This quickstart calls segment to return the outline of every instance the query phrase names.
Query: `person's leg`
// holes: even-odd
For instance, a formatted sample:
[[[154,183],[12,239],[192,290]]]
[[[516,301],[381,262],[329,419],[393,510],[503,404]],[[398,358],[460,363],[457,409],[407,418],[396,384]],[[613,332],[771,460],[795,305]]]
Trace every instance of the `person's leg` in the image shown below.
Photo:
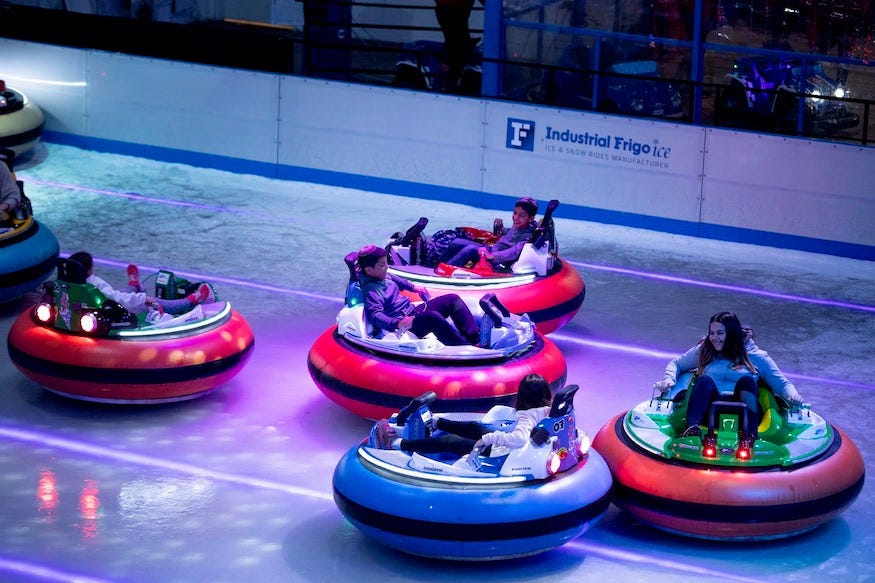
[[[452,434],[446,434],[436,437],[417,439],[413,440],[407,439],[401,439],[399,447],[402,451],[424,453],[453,453],[461,456],[471,452],[477,440],[470,439]]]
[[[435,9],[436,16],[444,37],[444,58],[449,69],[447,81],[447,89],[451,90],[455,88],[462,70],[467,63],[472,46],[469,23],[471,8],[463,5],[456,6],[452,5],[438,5]]]
[[[189,297],[179,299],[166,299],[156,298],[157,303],[161,306],[165,313],[176,315],[184,313],[192,309],[196,304],[191,301]]]
[[[446,261],[449,265],[465,267],[470,262],[476,263],[479,259],[479,251],[482,245],[475,243],[470,243],[470,242]]]
[[[744,376],[736,382],[734,394],[737,400],[743,403],[746,407],[745,415],[747,419],[747,433],[755,440],[758,435],[758,427],[760,419],[759,391],[756,382],[752,376]]]
[[[478,421],[465,421],[453,420],[440,417],[435,417],[435,427],[440,430],[473,440],[477,440],[484,435],[489,432],[488,428]]]
[[[429,300],[426,304],[428,309],[436,311],[445,318],[449,317],[453,322],[457,330],[468,340],[470,344],[476,344],[479,342],[480,332],[479,324],[464,301],[457,294],[447,294],[442,296],[438,296]]]
[[[140,282],[139,277],[139,272],[138,267],[134,264],[129,264],[127,267],[127,274],[129,282],[129,286],[133,288],[135,292],[140,292],[144,291]]]
[[[451,259],[469,245],[472,244],[472,240],[462,237],[455,237],[447,244],[440,257],[440,261],[448,264]]]
[[[445,345],[449,346],[466,345],[470,342],[449,322],[439,313],[428,308],[427,310],[415,316],[412,324],[410,330],[413,334],[419,337],[423,337],[429,333],[434,333],[438,340]]]
[[[710,405],[718,393],[716,385],[712,379],[706,375],[697,378],[692,388],[688,404],[686,419],[686,423],[688,427],[701,425]]]

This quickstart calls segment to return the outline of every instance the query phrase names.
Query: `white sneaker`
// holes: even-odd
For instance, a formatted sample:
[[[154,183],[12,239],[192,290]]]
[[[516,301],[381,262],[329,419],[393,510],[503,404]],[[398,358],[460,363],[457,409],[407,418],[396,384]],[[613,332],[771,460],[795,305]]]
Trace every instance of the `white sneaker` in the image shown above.
[[[168,321],[173,319],[175,317],[173,315],[157,310],[150,310],[145,318],[146,322],[152,325],[157,325]]]

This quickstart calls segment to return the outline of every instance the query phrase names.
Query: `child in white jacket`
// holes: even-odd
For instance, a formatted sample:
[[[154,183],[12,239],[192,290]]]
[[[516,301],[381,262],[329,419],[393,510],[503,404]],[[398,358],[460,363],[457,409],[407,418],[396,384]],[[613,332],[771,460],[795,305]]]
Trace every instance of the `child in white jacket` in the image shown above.
[[[418,439],[400,439],[385,418],[378,423],[376,435],[376,446],[382,449],[397,449],[408,452],[429,453],[454,453],[461,456],[470,453],[473,449],[492,445],[513,448],[520,448],[529,440],[532,429],[543,419],[549,415],[552,402],[552,395],[549,384],[543,376],[536,374],[530,374],[523,378],[519,384],[515,408],[516,423],[512,431],[490,431],[487,426],[478,421],[457,421],[439,417],[435,418],[435,427],[445,433],[437,436]]]

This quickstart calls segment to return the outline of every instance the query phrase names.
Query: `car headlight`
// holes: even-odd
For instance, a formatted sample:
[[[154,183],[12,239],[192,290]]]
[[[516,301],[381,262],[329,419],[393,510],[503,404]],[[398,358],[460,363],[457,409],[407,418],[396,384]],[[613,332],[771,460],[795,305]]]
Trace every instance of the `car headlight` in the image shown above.
[[[557,452],[552,452],[549,456],[547,462],[546,470],[548,475],[553,475],[558,471],[561,466],[562,460]]]
[[[97,331],[98,327],[98,320],[96,315],[92,312],[83,312],[80,317],[80,327],[83,332],[89,333],[93,333]]]
[[[46,324],[50,322],[53,317],[53,309],[51,304],[45,302],[38,305],[35,309],[34,313],[37,320],[42,323]]]
[[[846,92],[844,88],[840,87],[837,87],[833,95],[837,98],[843,98],[846,96]]]

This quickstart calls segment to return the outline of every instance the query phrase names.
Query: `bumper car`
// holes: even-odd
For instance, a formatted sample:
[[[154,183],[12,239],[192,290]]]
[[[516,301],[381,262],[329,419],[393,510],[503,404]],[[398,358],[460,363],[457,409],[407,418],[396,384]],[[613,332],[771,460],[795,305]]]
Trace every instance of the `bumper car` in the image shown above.
[[[463,458],[447,454],[422,454],[375,448],[375,430],[363,443],[351,449],[339,462],[333,476],[334,499],[342,514],[366,536],[395,549],[415,555],[452,560],[493,560],[536,554],[561,546],[594,526],[610,505],[612,486],[610,471],[599,453],[589,447],[589,438],[576,427],[572,400],[578,386],[573,385],[556,392],[549,416],[534,428],[531,439],[520,449],[492,447],[489,452],[476,450]],[[432,415],[428,402],[435,396],[426,394],[391,417],[390,424],[403,438],[417,438],[432,434]],[[466,412],[442,414],[449,419],[479,420],[489,425],[489,430],[513,430],[514,412],[510,407],[497,406],[482,417]]]
[[[16,154],[22,154],[32,149],[38,143],[44,124],[44,115],[39,107],[28,99],[26,95],[7,87],[4,81],[0,79],[0,147],[13,149]]]
[[[512,314],[491,293],[479,298],[477,304],[467,303],[474,316],[481,318],[481,345],[445,346],[431,334],[419,339],[408,331],[402,334],[389,333],[376,338],[366,318],[355,266],[356,254],[351,253],[344,258],[351,275],[345,304],[338,315],[336,324],[319,336],[308,353],[308,369],[315,384],[332,401],[364,418],[377,419],[387,417],[407,404],[413,397],[434,390],[439,400],[431,406],[436,411],[486,411],[495,404],[512,404],[520,380],[528,374],[537,373],[545,377],[555,391],[563,386],[567,371],[566,362],[557,346],[535,330],[534,324],[526,317]]]
[[[65,259],[58,259],[58,279],[45,283],[43,301],[17,318],[8,334],[8,349],[11,360],[24,375],[55,393],[75,399],[111,403],[146,404],[185,400],[201,396],[235,376],[250,358],[254,343],[253,333],[245,319],[226,301],[198,304],[188,312],[175,316],[152,311],[144,315],[133,314],[86,282],[81,264]],[[193,284],[162,270],[156,277],[156,296],[164,298],[184,297],[199,284]]]
[[[0,302],[5,302],[18,297],[36,288],[48,278],[55,268],[55,262],[59,254],[59,244],[54,234],[44,225],[34,218],[30,201],[25,195],[22,181],[17,181],[21,194],[21,203],[15,214],[11,214],[6,220],[0,223]]]
[[[855,499],[863,487],[865,472],[861,454],[850,438],[807,406],[792,410],[779,402],[768,388],[761,385],[759,399],[763,413],[758,438],[751,443],[742,437],[750,432],[744,426],[744,405],[734,401],[714,401],[702,436],[682,436],[693,377],[689,374],[681,377],[671,395],[655,396],[609,421],[596,435],[593,444],[609,464],[615,480],[615,503],[639,521],[663,530],[696,538],[720,540],[749,540],[782,538],[806,532],[841,514]]]
[[[519,258],[504,271],[497,271],[484,260],[471,268],[455,267],[440,263],[433,267],[425,258],[424,245],[421,238],[406,236],[391,239],[388,246],[390,271],[407,279],[416,285],[424,287],[433,295],[454,293],[466,300],[479,298],[484,293],[493,293],[512,313],[526,313],[536,325],[539,332],[547,334],[560,328],[573,318],[582,304],[585,294],[585,284],[577,270],[559,258],[552,213],[560,202],[551,200],[530,242],[525,245]],[[498,221],[494,232],[461,226],[457,231],[465,237],[484,244],[494,243],[498,237]]]

